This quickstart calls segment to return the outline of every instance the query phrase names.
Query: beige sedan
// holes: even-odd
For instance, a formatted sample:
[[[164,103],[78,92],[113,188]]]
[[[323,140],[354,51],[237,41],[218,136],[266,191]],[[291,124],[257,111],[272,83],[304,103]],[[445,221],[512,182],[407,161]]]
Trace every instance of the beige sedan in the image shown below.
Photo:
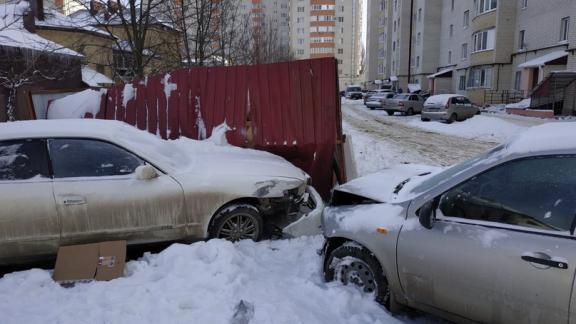
[[[318,233],[323,204],[315,190],[308,185],[309,176],[282,158],[269,153],[185,139],[166,141],[121,122],[97,120],[62,120],[58,121],[29,121],[0,124],[0,253],[0,264],[14,263],[55,255],[59,246],[113,240],[126,240],[129,245],[189,239],[223,238],[231,240],[251,239],[256,240],[274,235],[292,236]]]

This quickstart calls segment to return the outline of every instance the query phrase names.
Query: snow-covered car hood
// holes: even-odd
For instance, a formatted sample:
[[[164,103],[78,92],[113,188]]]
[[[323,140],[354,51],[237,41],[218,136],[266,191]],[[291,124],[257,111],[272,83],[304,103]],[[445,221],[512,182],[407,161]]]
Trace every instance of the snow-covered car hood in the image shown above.
[[[292,178],[304,181],[308,178],[306,173],[293,165],[282,157],[263,151],[240,148],[228,145],[221,146],[209,142],[197,141],[182,138],[172,142],[172,144],[183,152],[189,160],[189,163],[178,165],[176,172],[192,172],[206,174],[215,173],[221,175],[269,176]]]
[[[358,178],[353,180],[334,189],[335,192],[341,192],[348,193],[367,198],[379,202],[390,202],[396,200],[402,200],[404,192],[410,192],[410,188],[414,186],[431,175],[441,170],[441,168],[432,166],[412,164],[400,164],[400,165],[385,169],[373,174]],[[397,186],[403,183],[400,187]]]

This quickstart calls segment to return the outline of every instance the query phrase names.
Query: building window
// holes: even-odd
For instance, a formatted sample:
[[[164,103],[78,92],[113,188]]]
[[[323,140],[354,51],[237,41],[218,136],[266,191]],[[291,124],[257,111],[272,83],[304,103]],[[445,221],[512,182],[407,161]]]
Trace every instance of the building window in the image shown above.
[[[525,30],[521,30],[519,33],[518,43],[518,47],[520,50],[524,50],[526,48],[524,47],[525,41]]]
[[[481,66],[479,67],[475,67],[470,69],[470,71],[467,85],[469,89],[470,88],[491,88],[492,74],[492,66]]]
[[[452,51],[448,51],[448,64],[451,64],[452,62]]]
[[[463,19],[463,27],[466,28],[469,26],[469,10],[467,10],[464,12]]]
[[[465,90],[466,88],[466,77],[465,75],[461,75],[459,78],[459,90]]]
[[[478,32],[473,35],[473,52],[476,52],[486,50],[491,50],[494,48],[495,36],[495,29],[489,29]]]
[[[467,59],[468,53],[468,45],[467,43],[463,43],[461,49],[461,58],[463,61]]]
[[[305,7],[297,7],[297,12],[302,13],[304,12]]]
[[[449,27],[449,36],[452,37],[453,37],[454,30],[454,26],[451,24]]]
[[[451,0],[451,11],[454,11],[455,7],[455,0]]]
[[[420,56],[417,56],[416,59],[416,67],[419,68],[420,66]]]
[[[515,90],[520,90],[521,84],[521,77],[522,73],[521,71],[517,71],[515,74],[515,78],[514,87]]]
[[[422,8],[419,8],[418,11],[418,22],[421,22],[422,20]]]
[[[298,55],[304,55],[304,50],[302,49],[298,49],[297,52]]]
[[[570,17],[566,17],[561,19],[560,36],[560,41],[567,41],[568,39],[569,27],[569,23]]]
[[[528,0],[522,0],[522,9],[523,9],[527,8],[528,4]]]
[[[339,48],[338,50],[338,54],[343,54],[344,53],[343,49]]]
[[[481,14],[488,11],[495,10],[497,7],[497,0],[476,0],[477,10],[478,14]]]
[[[338,22],[344,22],[344,17],[338,17]]]
[[[393,45],[393,53],[396,49],[396,42],[394,41],[392,45]]]

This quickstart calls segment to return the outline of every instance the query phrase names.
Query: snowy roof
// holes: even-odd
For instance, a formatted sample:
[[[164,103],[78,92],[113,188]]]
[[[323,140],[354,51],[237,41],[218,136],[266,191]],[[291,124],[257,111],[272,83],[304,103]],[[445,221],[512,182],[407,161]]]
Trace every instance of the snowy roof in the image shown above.
[[[429,97],[425,102],[425,104],[440,104],[444,105],[449,99],[453,97],[458,97],[463,95],[455,94],[442,94],[440,95],[434,95]]]
[[[568,56],[568,52],[561,50],[562,51],[557,51],[549,53],[534,59],[528,61],[518,66],[520,68],[531,68],[538,67],[546,65],[546,63],[562,58]]]
[[[576,137],[576,122],[557,122],[553,123],[546,123],[538,126],[532,127],[520,134],[508,143],[506,147],[508,153],[525,153],[545,151],[574,150],[576,149],[576,142],[569,140]]]
[[[103,85],[112,84],[114,84],[114,81],[106,76],[106,75],[100,73],[92,69],[87,66],[83,66],[81,71],[82,73],[82,80],[88,85],[92,87],[99,87]]]
[[[4,4],[0,7],[0,46],[23,48],[33,49],[32,50],[52,52],[58,54],[78,56],[82,55],[59,44],[46,39],[36,34],[28,32],[24,27],[22,20],[23,16],[29,8],[29,3],[26,1],[17,1]]]
[[[408,89],[410,93],[412,93],[417,92],[421,90],[421,88],[420,84],[414,83],[410,83],[412,84],[408,84]]]
[[[453,72],[454,69],[444,69],[428,76],[426,77],[430,79],[442,76],[442,75]]]
[[[98,34],[105,37],[113,37],[107,32],[99,29],[93,26],[97,23],[92,17],[88,16],[89,17],[66,16],[53,9],[46,9],[44,15],[45,16],[44,20],[38,20],[37,17],[35,22],[36,26],[45,27],[59,28],[64,29],[79,30],[92,33]]]

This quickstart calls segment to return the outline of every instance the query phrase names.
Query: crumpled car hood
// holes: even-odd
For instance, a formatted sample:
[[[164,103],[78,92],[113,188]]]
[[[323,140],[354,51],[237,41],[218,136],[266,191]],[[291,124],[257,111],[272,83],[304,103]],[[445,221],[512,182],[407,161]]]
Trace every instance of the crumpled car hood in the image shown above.
[[[376,173],[355,179],[334,189],[334,191],[353,194],[353,195],[367,198],[379,202],[389,202],[393,200],[397,200],[402,197],[394,193],[396,187],[405,180],[410,179],[406,184],[407,187],[409,183],[411,187],[422,180],[426,178],[431,174],[439,171],[442,169],[432,166],[413,164],[402,164],[390,168],[384,169]],[[410,191],[406,188],[403,188],[399,193]]]

